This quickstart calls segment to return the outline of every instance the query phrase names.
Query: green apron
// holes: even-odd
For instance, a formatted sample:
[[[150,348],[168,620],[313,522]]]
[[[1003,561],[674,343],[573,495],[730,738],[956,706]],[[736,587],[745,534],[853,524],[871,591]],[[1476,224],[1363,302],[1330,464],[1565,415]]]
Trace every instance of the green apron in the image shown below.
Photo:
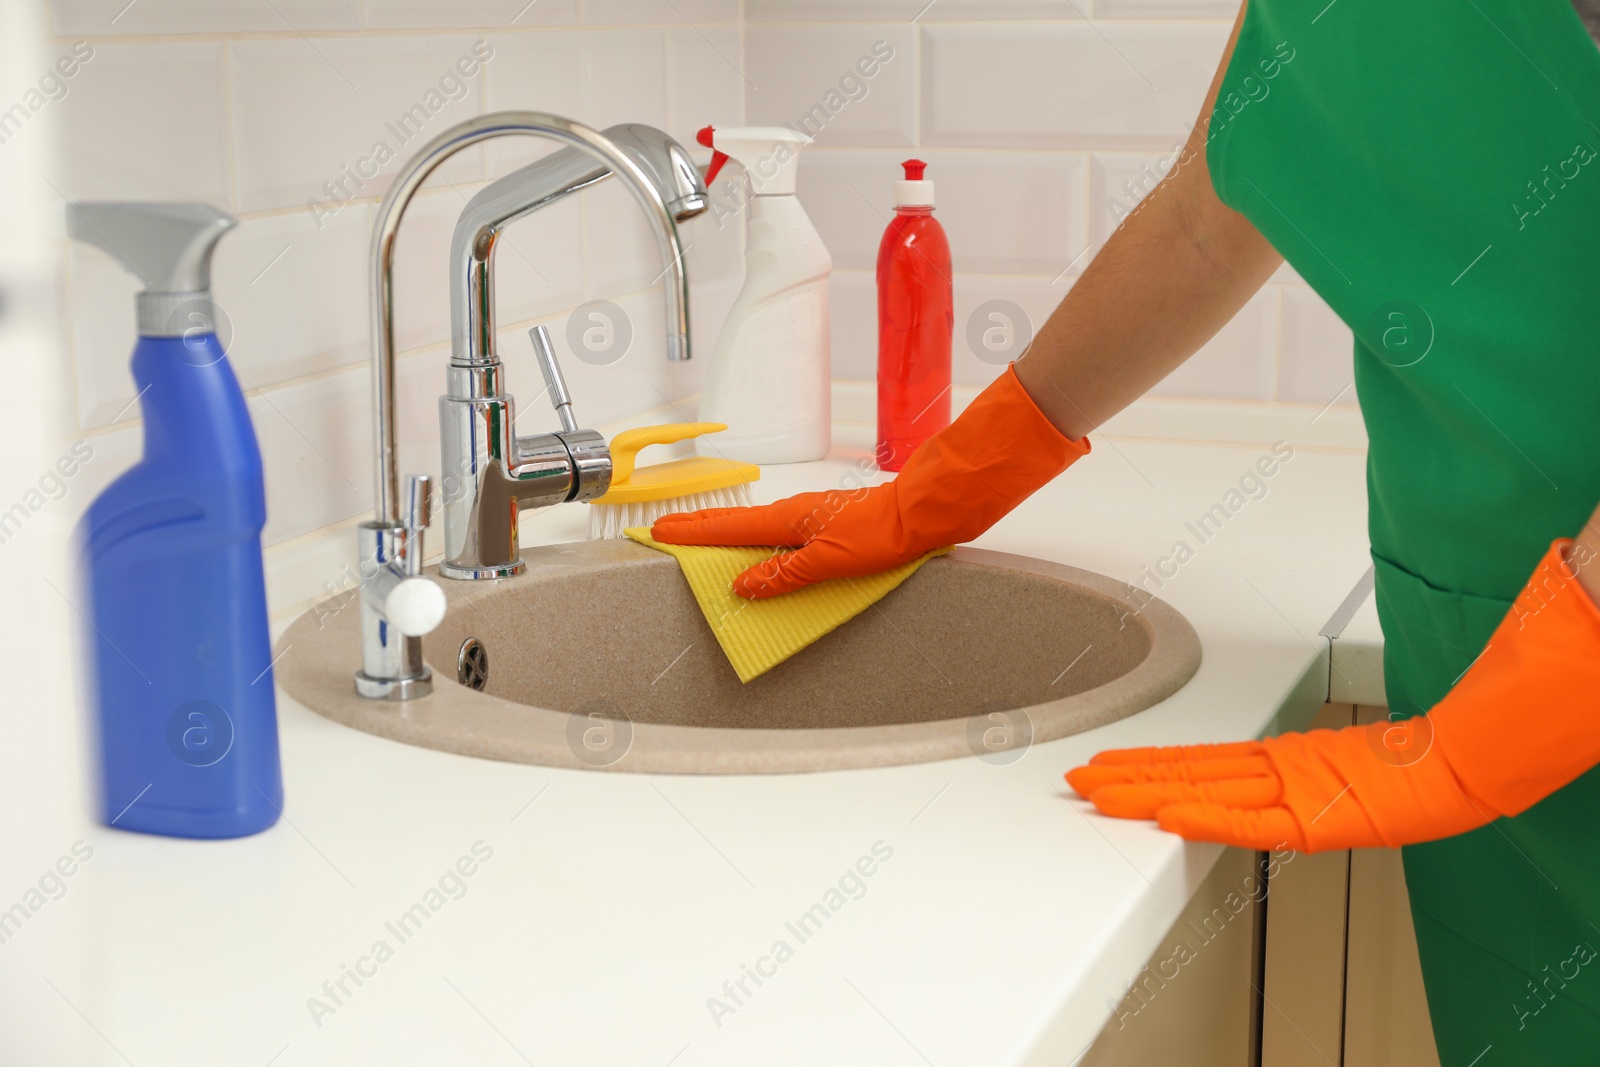
[[[1567,0],[1252,0],[1212,118],[1207,156],[1218,197],[1248,217],[1355,333],[1355,384],[1368,429],[1370,525],[1390,708],[1398,715],[1418,715],[1437,702],[1475,659],[1551,540],[1576,533],[1600,500],[1600,56]],[[1600,772],[1592,771],[1524,814],[1455,838],[1403,850],[1435,1036],[1444,1067],[1600,1063]],[[1539,711],[1508,705],[1508,722]]]

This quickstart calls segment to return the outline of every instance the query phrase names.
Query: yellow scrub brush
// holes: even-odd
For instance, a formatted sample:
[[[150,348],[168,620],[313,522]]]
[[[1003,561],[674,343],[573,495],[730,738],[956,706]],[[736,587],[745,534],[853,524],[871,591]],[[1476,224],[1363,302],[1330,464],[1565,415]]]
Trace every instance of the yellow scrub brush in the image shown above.
[[[699,456],[635,468],[637,452],[650,445],[672,443],[727,429],[726,424],[705,422],[657,425],[632,429],[618,434],[610,444],[614,473],[607,493],[591,502],[590,539],[618,539],[631,527],[649,527],[664,514],[710,508],[752,506],[750,484],[761,476],[758,465],[718,458]]]

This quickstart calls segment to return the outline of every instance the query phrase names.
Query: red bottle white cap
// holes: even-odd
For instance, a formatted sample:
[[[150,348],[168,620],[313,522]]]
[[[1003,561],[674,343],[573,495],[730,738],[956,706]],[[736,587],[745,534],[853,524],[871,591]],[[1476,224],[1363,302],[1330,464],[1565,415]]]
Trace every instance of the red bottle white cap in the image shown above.
[[[895,206],[925,206],[932,207],[934,203],[934,182],[923,177],[927,163],[918,159],[911,159],[903,162],[905,179],[895,181]]]

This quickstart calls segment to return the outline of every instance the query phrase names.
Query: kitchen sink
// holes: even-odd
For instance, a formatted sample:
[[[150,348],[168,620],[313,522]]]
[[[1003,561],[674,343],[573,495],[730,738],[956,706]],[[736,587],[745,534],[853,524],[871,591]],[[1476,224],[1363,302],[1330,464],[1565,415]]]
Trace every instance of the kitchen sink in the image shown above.
[[[393,740],[474,756],[542,765],[658,773],[741,774],[845,769],[971,757],[1004,763],[1020,758],[1030,745],[1074,734],[1139,712],[1178,691],[1199,669],[1201,645],[1191,625],[1171,606],[1117,580],[1057,563],[965,547],[933,560],[873,607],[747,685],[739,683],[671,557],[627,541],[590,541],[525,550],[526,574],[496,582],[441,581],[449,600],[444,622],[422,640],[424,659],[433,671],[433,692],[405,702],[358,697],[351,679],[360,662],[358,591],[324,601],[293,623],[279,641],[277,679],[290,696],[329,719]]]

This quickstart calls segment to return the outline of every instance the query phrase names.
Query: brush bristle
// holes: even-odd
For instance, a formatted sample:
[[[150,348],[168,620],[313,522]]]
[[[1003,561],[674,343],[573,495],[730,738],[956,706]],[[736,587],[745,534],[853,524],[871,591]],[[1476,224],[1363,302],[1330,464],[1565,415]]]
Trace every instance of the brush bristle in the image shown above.
[[[707,492],[661,500],[627,504],[591,504],[590,539],[616,539],[624,537],[624,530],[635,527],[650,527],[659,517],[669,514],[715,508],[754,506],[749,482]]]

